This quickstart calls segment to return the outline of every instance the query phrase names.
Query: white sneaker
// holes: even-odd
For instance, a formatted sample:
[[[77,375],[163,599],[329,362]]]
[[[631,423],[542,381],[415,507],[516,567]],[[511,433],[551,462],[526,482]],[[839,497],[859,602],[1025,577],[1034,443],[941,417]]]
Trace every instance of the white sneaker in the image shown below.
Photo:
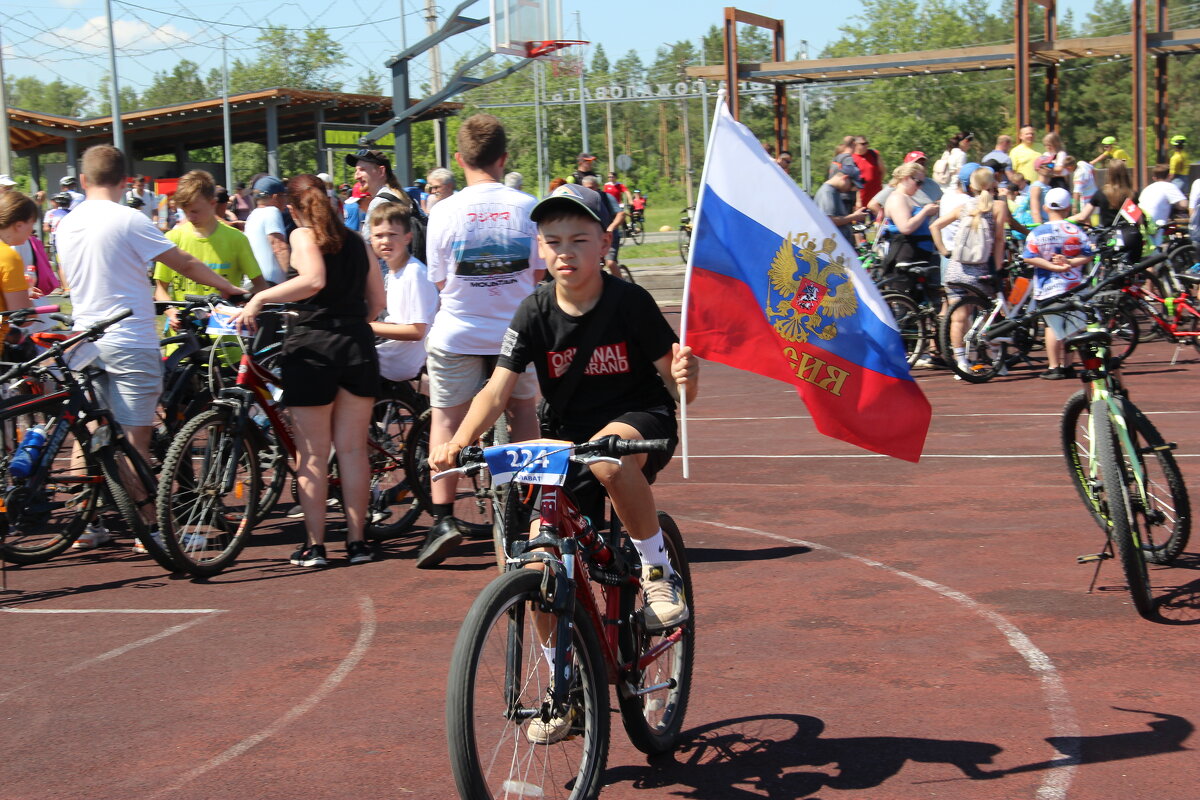
[[[113,540],[113,536],[100,522],[96,522],[87,525],[84,531],[72,545],[72,549],[81,550],[85,550],[94,549]]]
[[[207,540],[205,536],[200,534],[185,534],[180,540],[181,547],[186,551],[192,551],[203,550],[207,544]],[[148,556],[149,552],[140,539],[135,541],[132,550],[137,554]],[[150,534],[158,544],[165,549],[165,541],[160,531],[154,531]]]
[[[525,734],[528,741],[535,744],[548,745],[557,743],[565,739],[569,736],[576,716],[574,707],[570,706],[563,716],[553,716],[545,722],[540,716],[533,717],[527,725]],[[549,703],[549,692],[545,701]]]
[[[655,631],[674,627],[688,620],[691,614],[685,600],[682,577],[677,573],[673,573],[668,579],[662,566],[654,565],[642,565],[642,584],[644,603],[641,612],[644,625],[647,630]]]

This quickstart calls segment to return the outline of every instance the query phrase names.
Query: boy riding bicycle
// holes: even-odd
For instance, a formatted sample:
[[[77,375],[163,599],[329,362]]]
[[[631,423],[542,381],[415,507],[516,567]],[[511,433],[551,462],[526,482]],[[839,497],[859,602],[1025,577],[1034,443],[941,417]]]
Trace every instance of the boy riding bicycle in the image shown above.
[[[547,406],[542,432],[554,438],[583,442],[613,434],[626,439],[676,439],[675,403],[683,386],[686,403],[694,400],[698,390],[698,363],[688,347],[682,347],[654,301],[644,289],[604,274],[603,258],[609,247],[609,235],[601,223],[600,194],[568,183],[535,206],[530,216],[538,225],[538,245],[555,281],[543,285],[521,303],[504,337],[497,367],[449,442],[433,449],[429,462],[436,472],[455,467],[458,452],[488,430],[504,409],[519,377],[532,362]],[[646,626],[651,629],[675,626],[688,618],[681,582],[667,558],[650,483],[671,458],[670,453],[626,456],[620,465],[593,463],[589,472],[607,492],[638,551],[642,566]],[[572,369],[574,356],[594,341],[586,367]],[[586,485],[572,488],[577,495],[588,493]],[[581,496],[581,505],[588,514],[588,502]]]

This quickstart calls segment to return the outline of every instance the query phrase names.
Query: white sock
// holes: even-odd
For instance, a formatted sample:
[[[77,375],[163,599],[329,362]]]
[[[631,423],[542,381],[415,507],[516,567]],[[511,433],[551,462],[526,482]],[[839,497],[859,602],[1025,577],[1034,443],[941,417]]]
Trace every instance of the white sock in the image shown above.
[[[661,528],[652,536],[643,540],[632,540],[639,555],[642,565],[662,566],[664,571],[664,577],[671,577],[674,573],[665,545]]]

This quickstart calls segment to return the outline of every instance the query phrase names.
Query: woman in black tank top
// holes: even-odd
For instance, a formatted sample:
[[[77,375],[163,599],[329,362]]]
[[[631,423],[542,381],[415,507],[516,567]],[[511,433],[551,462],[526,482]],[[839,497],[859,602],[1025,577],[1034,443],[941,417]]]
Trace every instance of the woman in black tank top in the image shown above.
[[[347,557],[352,564],[373,560],[363,534],[370,478],[366,447],[369,423],[379,383],[377,356],[369,323],[387,305],[381,276],[359,234],[350,231],[335,217],[321,180],[312,175],[299,175],[288,182],[287,204],[299,227],[290,234],[291,262],[286,281],[254,296],[238,318],[251,329],[264,303],[303,302],[310,308],[300,312],[282,346],[280,362],[284,404],[290,408],[297,448],[300,503],[305,519],[308,541],[291,556],[291,563],[301,566],[323,566],[327,563],[324,543],[328,486],[328,465],[331,443],[337,450],[343,507],[347,522]]]

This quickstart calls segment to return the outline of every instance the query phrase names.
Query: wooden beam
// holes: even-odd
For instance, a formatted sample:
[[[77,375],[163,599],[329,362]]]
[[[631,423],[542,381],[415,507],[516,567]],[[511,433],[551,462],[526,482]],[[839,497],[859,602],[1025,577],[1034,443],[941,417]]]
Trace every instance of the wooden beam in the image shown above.
[[[1136,186],[1144,186],[1146,182],[1146,159],[1147,155],[1146,128],[1146,82],[1147,34],[1145,12],[1145,0],[1132,0],[1132,28],[1130,36],[1133,59],[1133,136],[1135,153],[1134,180]]]
[[[1026,56],[1029,51],[1028,0],[1015,0],[1013,57],[1014,65],[1014,91],[1015,103],[1014,108],[1015,126],[1018,130],[1023,126],[1030,124],[1029,71],[1029,62]]]

